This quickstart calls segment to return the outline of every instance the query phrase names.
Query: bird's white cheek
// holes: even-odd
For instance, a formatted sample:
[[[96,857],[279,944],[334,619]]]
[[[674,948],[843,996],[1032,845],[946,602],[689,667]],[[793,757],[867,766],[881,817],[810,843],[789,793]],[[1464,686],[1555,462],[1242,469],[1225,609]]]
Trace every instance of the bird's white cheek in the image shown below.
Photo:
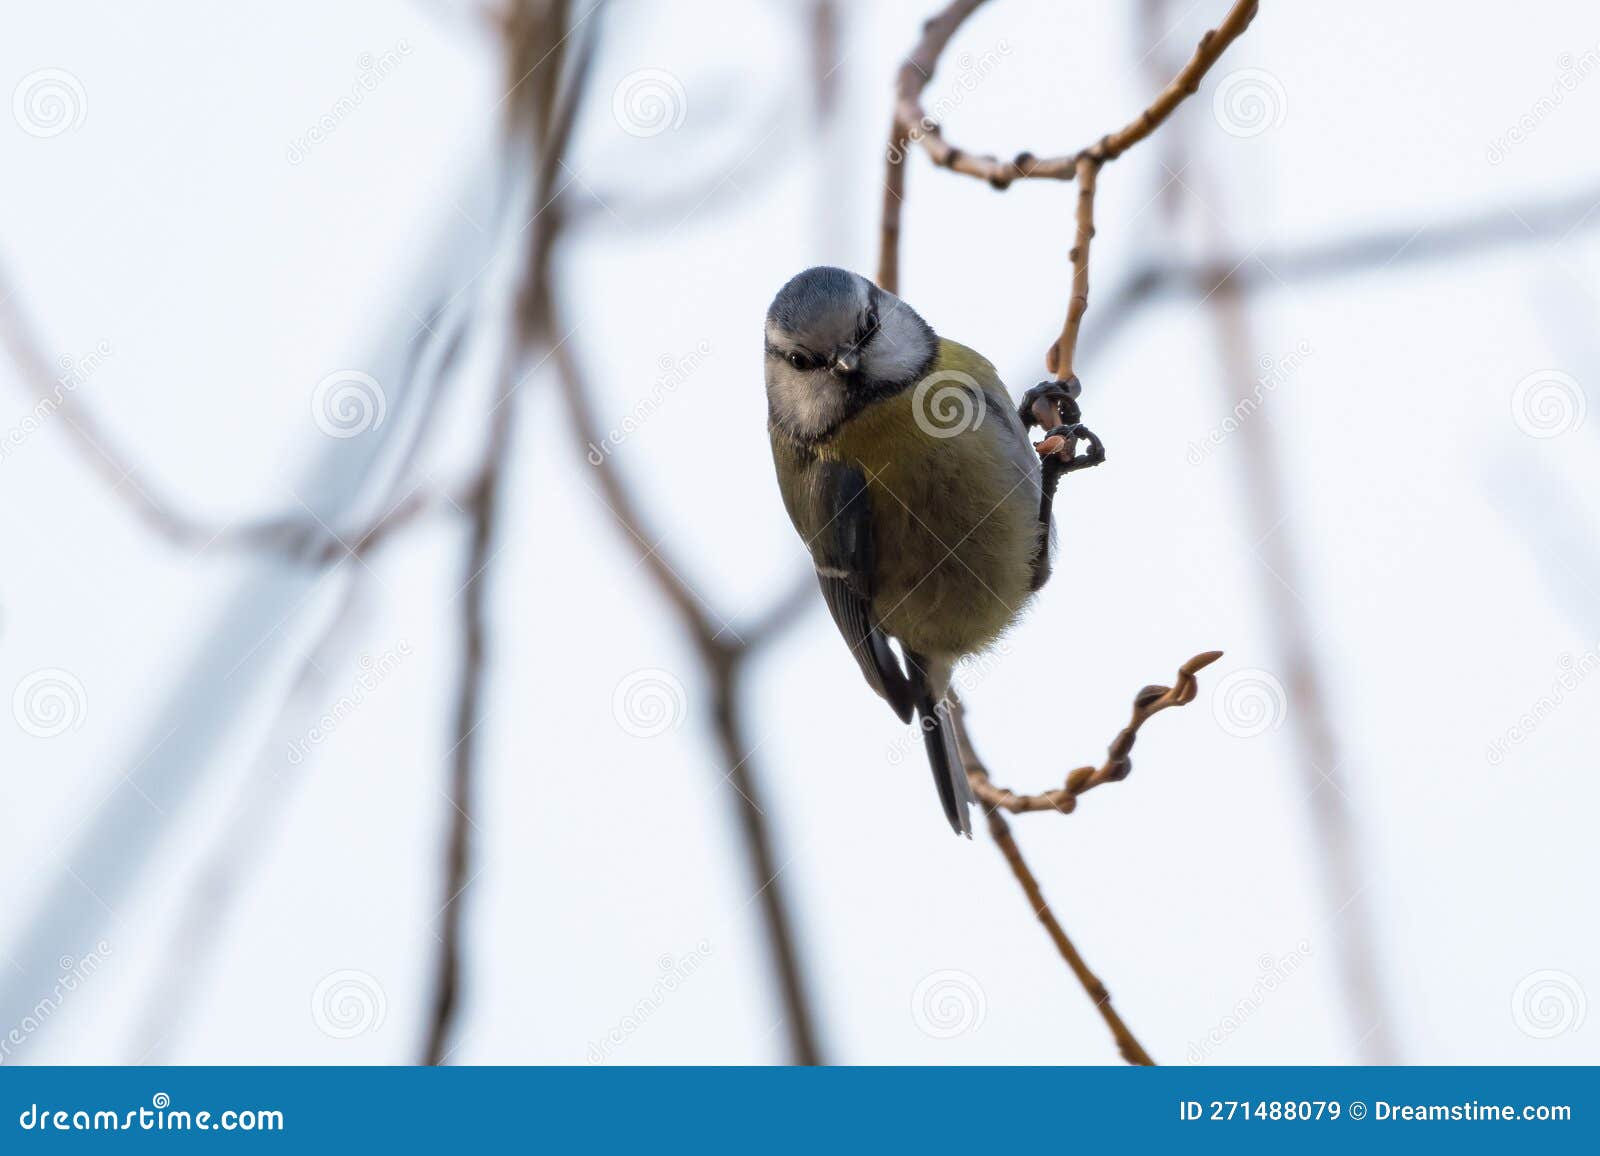
[[[904,382],[910,379],[927,360],[931,351],[926,331],[912,322],[911,317],[902,312],[885,314],[880,332],[864,352],[863,367],[868,377],[882,381]]]
[[[814,434],[828,429],[836,423],[844,412],[844,397],[838,385],[824,375],[783,372],[775,375],[769,383],[769,396],[774,414],[794,431],[804,434]]]

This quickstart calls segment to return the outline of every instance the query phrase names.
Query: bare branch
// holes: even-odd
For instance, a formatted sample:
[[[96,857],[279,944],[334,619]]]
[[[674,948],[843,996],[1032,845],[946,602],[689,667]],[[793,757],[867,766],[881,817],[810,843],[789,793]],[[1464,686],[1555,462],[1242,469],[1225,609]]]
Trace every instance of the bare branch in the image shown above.
[[[1072,292],[1061,334],[1057,340],[1046,352],[1046,369],[1062,381],[1074,377],[1074,359],[1082,319],[1088,308],[1090,244],[1094,235],[1093,208],[1099,165],[1093,161],[1086,158],[1079,161],[1075,240],[1069,255],[1072,268]]]
[[[886,170],[881,218],[880,241],[877,281],[881,288],[891,293],[899,293],[899,257],[902,207],[905,195],[907,139],[897,115],[892,122],[886,149]]]
[[[904,197],[904,152],[910,140],[918,140],[936,165],[985,180],[1002,191],[1017,179],[1045,178],[1078,180],[1074,244],[1071,250],[1072,291],[1061,333],[1045,354],[1046,370],[1077,392],[1074,362],[1082,321],[1088,307],[1090,246],[1094,233],[1094,205],[1099,169],[1151,134],[1197,87],[1205,74],[1249,24],[1258,9],[1255,0],[1238,0],[1217,29],[1205,34],[1190,61],[1133,122],[1071,156],[1040,160],[1025,152],[1010,162],[967,153],[950,145],[921,107],[920,98],[954,32],[985,0],[956,0],[925,24],[923,34],[899,72],[896,107],[889,141],[879,260],[879,283],[894,292],[898,279],[901,208]],[[1113,742],[1104,765],[1074,770],[1061,789],[1027,797],[992,785],[967,736],[959,708],[953,708],[958,743],[975,794],[989,806],[989,830],[1054,943],[1109,1025],[1122,1056],[1130,1063],[1153,1063],[1110,1005],[1104,986],[1088,969],[1048,907],[1000,811],[1072,810],[1080,793],[1131,772],[1130,752],[1142,724],[1157,711],[1191,701],[1196,692],[1195,673],[1221,656],[1207,651],[1184,664],[1174,688],[1146,687],[1135,700],[1133,718]],[[1036,447],[1043,456],[1057,455],[1064,464],[1076,461],[1076,439],[1064,433],[1046,436]],[[1041,400],[1032,414],[1046,431],[1052,429],[1052,402]]]
[[[1413,228],[1373,230],[1290,247],[1264,248],[1254,252],[1225,252],[1200,262],[1156,261],[1135,269],[1105,296],[1092,349],[1103,350],[1149,305],[1169,296],[1207,299],[1225,283],[1242,296],[1269,293],[1296,284],[1313,284],[1342,277],[1373,274],[1427,263],[1470,258],[1499,248],[1561,241],[1580,232],[1600,228],[1600,188],[1590,188],[1573,195],[1539,201],[1509,204],[1441,222],[1425,222]]]
[[[1127,778],[1132,769],[1130,753],[1141,727],[1150,717],[1170,707],[1184,705],[1193,700],[1197,692],[1196,673],[1222,657],[1221,651],[1209,651],[1196,656],[1183,664],[1173,687],[1148,685],[1135,696],[1131,719],[1111,743],[1105,761],[1099,766],[1082,766],[1069,773],[1063,787],[1033,795],[1021,795],[991,782],[986,769],[967,746],[962,748],[974,794],[988,807],[1003,809],[1015,814],[1048,810],[1068,814],[1075,810],[1077,797],[1095,787]],[[952,713],[961,713],[958,705]]]
[[[138,465],[101,424],[81,396],[52,373],[36,331],[24,312],[17,289],[4,268],[0,266],[0,344],[6,348],[36,409],[56,415],[79,457],[151,532],[172,546],[198,552],[238,552],[271,555],[290,563],[326,566],[352,555],[359,556],[381,539],[400,531],[437,505],[426,495],[412,494],[367,525],[345,535],[313,516],[298,514],[219,524],[209,523],[181,509],[142,478]],[[452,365],[459,350],[462,327],[458,324],[446,341],[437,363],[424,371],[420,364],[426,351],[420,346],[413,350],[407,373],[427,376],[421,387],[429,390],[421,421],[425,423],[438,398],[437,384]],[[398,489],[417,445],[414,436],[390,493]]]
[[[1299,766],[1307,793],[1329,907],[1337,911],[1344,927],[1338,961],[1356,1020],[1351,1026],[1368,1050],[1371,1063],[1393,1062],[1390,1022],[1373,935],[1373,916],[1366,898],[1367,882],[1360,864],[1355,816],[1342,782],[1348,775],[1337,729],[1329,713],[1324,666],[1316,645],[1318,635],[1296,590],[1303,589],[1299,557],[1290,532],[1283,473],[1270,422],[1253,422],[1241,433],[1248,514],[1261,556],[1260,589],[1277,644],[1279,668],[1294,694],[1293,731],[1300,749]],[[1207,301],[1215,320],[1221,366],[1220,383],[1230,407],[1249,394],[1258,372],[1243,298],[1227,283]]]
[[[435,967],[432,1005],[423,1052],[425,1064],[436,1065],[446,1062],[459,1005],[464,949],[464,893],[471,882],[477,765],[488,671],[488,589],[502,488],[518,413],[517,373],[523,351],[548,336],[549,258],[561,222],[558,212],[539,214],[531,229],[516,308],[518,327],[504,362],[494,404],[489,409],[482,469],[467,506],[471,520],[460,601],[461,665],[453,724],[448,825],[442,882],[441,932]],[[596,21],[583,36],[570,24],[567,0],[540,5],[518,4],[509,16],[506,31],[508,69],[515,98],[508,114],[510,134],[528,133],[538,158],[533,200],[537,206],[550,206],[558,172],[567,148],[597,41]]]
[[[1082,986],[1111,1032],[1123,1059],[1131,1065],[1154,1065],[1153,1060],[1112,1006],[1110,993],[1103,983],[1089,968],[1051,909],[1036,878],[1023,857],[1006,820],[998,809],[991,808],[987,814],[989,831],[1022,889],[1030,908],[1034,911],[1060,954]],[[975,787],[989,780],[988,773],[971,746],[958,703],[951,712],[958,746],[966,770]]]
[[[1002,190],[1020,179],[1071,180],[1082,176],[1082,162],[1089,161],[1096,167],[1114,160],[1158,128],[1186,98],[1196,92],[1202,79],[1227,48],[1247,28],[1259,9],[1257,0],[1238,0],[1218,27],[1204,34],[1192,57],[1148,106],[1124,127],[1071,154],[1042,158],[1024,151],[1008,162],[960,149],[944,140],[940,126],[925,113],[920,99],[947,44],[961,25],[986,0],[956,0],[924,25],[923,36],[899,71],[895,118],[896,138],[919,142],[936,165],[983,180]]]
[[[700,655],[712,687],[712,725],[734,794],[749,870],[763,910],[771,956],[778,973],[793,1062],[810,1065],[823,1062],[814,1032],[810,1001],[799,962],[782,872],[766,823],[752,746],[746,736],[738,695],[743,662],[756,638],[764,642],[780,624],[798,614],[800,591],[814,592],[814,578],[796,587],[758,620],[758,635],[740,642],[716,622],[700,598],[679,575],[678,566],[668,561],[660,537],[647,528],[613,461],[595,467],[604,501],[624,539],[674,609]],[[580,451],[594,440],[598,426],[593,417],[587,382],[573,353],[564,343],[552,350],[552,360],[567,409],[573,443]]]
[[[785,1009],[784,1019],[795,1063],[816,1064],[820,1058],[779,864],[767,828],[738,698],[739,668],[754,641],[765,641],[798,615],[801,603],[795,592],[785,596],[757,618],[752,639],[741,641],[681,576],[658,537],[647,528],[641,509],[612,462],[594,471],[602,498],[646,572],[675,609],[700,654],[713,688],[712,724],[729,781],[737,794],[741,834],[762,910]],[[523,290],[517,306],[518,351],[544,349],[555,373],[576,445],[585,446],[597,437],[591,394],[558,313],[551,275],[551,253],[567,222],[553,194],[598,34],[592,27],[576,52],[560,103],[553,77],[558,75],[567,37],[565,4],[536,11],[534,5],[519,5],[507,33],[513,72],[528,80],[524,111],[513,110],[514,123],[531,129],[540,160],[534,200],[545,209],[531,239]],[[444,930],[438,959],[435,998],[426,1051],[430,1063],[443,1062],[459,998],[462,934],[459,895],[470,880],[471,795],[484,661],[483,584],[491,560],[495,487],[506,448],[513,397],[502,392],[488,450],[485,483],[473,502],[474,530],[468,556],[463,618],[464,654],[452,778],[455,808],[446,852]],[[524,68],[527,59],[547,62],[545,67]]]

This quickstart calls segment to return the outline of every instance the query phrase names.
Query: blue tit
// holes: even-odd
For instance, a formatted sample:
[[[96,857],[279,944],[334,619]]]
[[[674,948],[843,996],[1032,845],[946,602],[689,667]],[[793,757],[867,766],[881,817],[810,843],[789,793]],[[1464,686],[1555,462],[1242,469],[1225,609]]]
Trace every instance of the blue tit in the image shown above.
[[[1061,382],[1032,389],[1019,415],[991,363],[973,350],[940,336],[908,305],[857,273],[819,266],[795,275],[774,297],[765,319],[765,373],[771,445],[783,502],[811,555],[827,607],[867,682],[906,723],[918,715],[941,804],[954,831],[970,836],[972,794],[955,741],[946,698],[955,662],[993,644],[1049,574],[1050,500],[1055,472],[1042,466],[1028,436],[1027,407],[1041,395],[1061,399]],[[905,667],[887,643],[897,641]]]

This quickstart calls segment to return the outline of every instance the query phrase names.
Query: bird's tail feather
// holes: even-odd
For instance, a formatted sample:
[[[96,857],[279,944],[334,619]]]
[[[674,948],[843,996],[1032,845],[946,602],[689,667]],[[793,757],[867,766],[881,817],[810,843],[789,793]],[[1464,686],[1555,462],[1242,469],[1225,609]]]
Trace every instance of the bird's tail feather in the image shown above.
[[[945,815],[955,833],[971,837],[972,829],[970,807],[973,801],[970,785],[956,744],[949,704],[945,697],[949,684],[950,671],[948,666],[908,652],[906,656],[912,679],[919,721],[935,783]]]

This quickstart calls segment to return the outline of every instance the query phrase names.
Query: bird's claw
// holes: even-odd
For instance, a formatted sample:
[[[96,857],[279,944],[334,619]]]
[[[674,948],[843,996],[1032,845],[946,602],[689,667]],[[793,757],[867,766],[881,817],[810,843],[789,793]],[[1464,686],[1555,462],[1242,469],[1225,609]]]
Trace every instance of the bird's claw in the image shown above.
[[[1048,428],[1076,424],[1081,420],[1081,411],[1076,399],[1081,394],[1081,384],[1074,375],[1066,380],[1043,381],[1027,390],[1019,407],[1019,416],[1026,430],[1039,425]],[[1052,406],[1056,420],[1049,420]]]
[[[1060,477],[1068,473],[1100,465],[1106,460],[1105,448],[1099,437],[1082,423],[1054,427],[1036,447],[1042,456],[1047,485],[1052,489]],[[1079,440],[1088,444],[1081,454],[1076,451]]]
[[[1045,436],[1034,446],[1042,460],[1051,487],[1064,474],[1099,465],[1107,458],[1100,438],[1081,423],[1081,409],[1077,400],[1081,392],[1081,384],[1075,375],[1064,380],[1043,381],[1026,391],[1019,407],[1019,415],[1026,430],[1038,426],[1047,429]],[[1079,441],[1087,443],[1087,448],[1080,455],[1076,449]]]

